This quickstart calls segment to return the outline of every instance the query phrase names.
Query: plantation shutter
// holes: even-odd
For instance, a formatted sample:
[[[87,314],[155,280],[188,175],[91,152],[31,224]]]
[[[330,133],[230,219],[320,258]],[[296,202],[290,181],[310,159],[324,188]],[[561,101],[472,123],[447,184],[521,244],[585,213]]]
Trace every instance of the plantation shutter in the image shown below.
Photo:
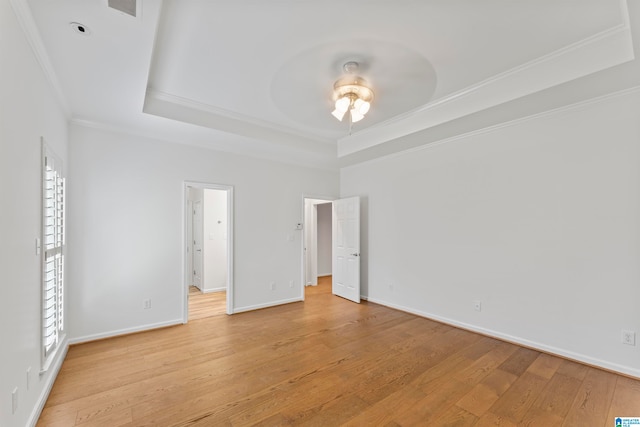
[[[65,180],[62,174],[62,162],[53,155],[43,143],[43,265],[43,299],[42,304],[43,332],[43,352],[45,362],[56,349],[64,326],[63,320],[64,304],[64,255],[65,233]]]

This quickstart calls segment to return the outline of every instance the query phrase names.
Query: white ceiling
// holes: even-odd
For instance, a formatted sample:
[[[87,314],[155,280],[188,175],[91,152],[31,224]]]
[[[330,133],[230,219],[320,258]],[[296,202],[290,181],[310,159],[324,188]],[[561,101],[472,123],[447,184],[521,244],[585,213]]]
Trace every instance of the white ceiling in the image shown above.
[[[611,0],[241,0],[139,0],[139,17],[131,17],[109,8],[106,0],[12,0],[44,65],[74,120],[90,125],[222,150],[322,167],[336,167],[338,159],[485,110],[634,59],[626,1]],[[342,64],[354,60],[361,63],[360,75],[370,83],[376,95],[370,113],[349,132],[349,125],[332,118],[331,88],[342,73]],[[80,22],[91,31],[87,36],[72,31],[69,22]]]

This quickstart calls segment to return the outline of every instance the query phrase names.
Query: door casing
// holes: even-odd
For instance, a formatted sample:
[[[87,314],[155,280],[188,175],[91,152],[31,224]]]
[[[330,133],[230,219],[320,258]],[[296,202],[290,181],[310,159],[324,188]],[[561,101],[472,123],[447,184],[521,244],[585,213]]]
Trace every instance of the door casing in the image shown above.
[[[303,232],[301,242],[301,282],[300,280],[301,285],[300,289],[301,293],[301,298],[304,302],[305,296],[305,289],[307,281],[307,264],[305,248],[305,231],[308,226],[307,222],[312,219],[307,216],[306,205],[307,200],[323,201],[329,203],[333,202],[336,198],[332,197],[313,195],[303,194],[302,199],[302,204]]]
[[[188,193],[188,188],[223,190],[227,196],[227,268],[226,313],[230,315],[234,313],[233,299],[234,291],[234,253],[233,249],[234,243],[234,187],[230,185],[200,182],[190,181],[184,181],[183,190],[183,288],[182,296],[183,300],[183,323],[188,323],[188,299],[189,287],[192,271],[186,268],[189,266],[188,257],[192,257],[189,249],[191,242],[191,232],[188,217],[193,213],[189,206]]]

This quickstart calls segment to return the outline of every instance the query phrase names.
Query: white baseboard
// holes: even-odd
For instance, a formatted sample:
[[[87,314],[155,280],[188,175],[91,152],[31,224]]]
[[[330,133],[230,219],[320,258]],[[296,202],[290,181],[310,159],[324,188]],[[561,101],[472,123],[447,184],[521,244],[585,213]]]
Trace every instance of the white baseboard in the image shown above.
[[[144,325],[136,327],[112,331],[73,338],[69,340],[69,345],[82,343],[124,335],[140,332],[183,324],[182,318],[170,321]]]
[[[488,336],[519,345],[562,357],[568,359],[622,374],[628,376],[640,379],[640,370],[632,367],[621,365],[564,349],[555,347],[497,331],[485,328],[422,311],[376,299],[365,297],[360,297],[373,303],[385,306],[456,327]]]
[[[214,288],[203,290],[200,291],[205,294],[209,293],[220,292],[226,291],[226,287],[220,287],[218,288]]]
[[[49,367],[51,373],[48,377],[44,385],[33,409],[29,417],[26,426],[35,427],[37,423],[48,398],[52,388],[60,370],[69,348],[69,340],[65,337],[61,343],[61,351],[57,353],[54,360]]]
[[[250,306],[240,307],[234,309],[234,314],[244,312],[256,310],[281,305],[288,304],[294,302],[300,302],[305,300],[299,297],[289,299],[276,301],[268,303]]]

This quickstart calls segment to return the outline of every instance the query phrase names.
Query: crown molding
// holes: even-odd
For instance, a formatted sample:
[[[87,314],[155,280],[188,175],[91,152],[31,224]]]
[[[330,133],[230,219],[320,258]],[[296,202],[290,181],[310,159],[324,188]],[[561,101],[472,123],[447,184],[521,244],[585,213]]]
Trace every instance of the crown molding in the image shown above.
[[[41,38],[40,33],[36,25],[30,8],[26,0],[10,0],[11,5],[35,56],[59,104],[67,118],[71,118],[72,112],[56,73],[52,65]]]
[[[624,19],[622,23],[521,65],[496,75],[409,112],[380,123],[338,140],[338,156],[343,157],[388,141],[402,137],[551,87],[634,59],[629,21]],[[622,1],[621,6],[623,19],[627,15],[626,2]]]

